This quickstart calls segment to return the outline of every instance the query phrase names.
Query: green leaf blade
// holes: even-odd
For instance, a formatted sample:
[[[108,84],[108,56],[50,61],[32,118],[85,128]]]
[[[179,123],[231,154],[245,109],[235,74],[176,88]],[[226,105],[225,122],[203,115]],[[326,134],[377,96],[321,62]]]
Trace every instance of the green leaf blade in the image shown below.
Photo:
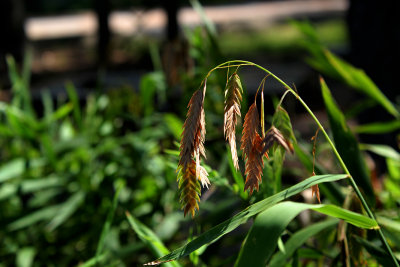
[[[126,216],[130,225],[134,231],[135,231],[139,238],[150,248],[154,255],[159,257],[164,254],[169,253],[169,251],[164,245],[162,242],[152,230],[147,227],[138,220],[132,216],[129,212],[126,212]],[[176,262],[168,262],[164,264],[166,265],[164,266],[174,267],[180,267],[180,264]]]
[[[301,212],[308,209],[311,209],[329,216],[345,220],[347,222],[361,228],[372,229],[377,229],[378,226],[376,221],[360,214],[346,210],[337,206],[331,205],[317,205],[292,202],[282,202],[274,206],[259,214],[255,220],[253,225],[246,238],[240,252],[235,266],[239,267],[246,266],[265,266],[269,258],[270,258],[276,247],[280,236],[290,222]]]
[[[116,208],[117,208],[119,195],[124,186],[122,182],[117,185],[117,189],[113,199],[112,205],[107,215],[107,217],[102,230],[97,248],[96,253],[96,257],[100,256],[103,250],[105,243],[106,237],[110,231]]]
[[[153,264],[159,264],[168,261],[176,260],[186,256],[203,246],[203,245],[212,243],[224,235],[232,231],[251,217],[267,209],[277,203],[294,195],[299,193],[308,188],[314,185],[327,182],[331,182],[347,178],[349,176],[342,174],[335,175],[331,174],[321,175],[313,176],[293,186],[274,195],[252,205],[248,207],[231,218],[210,229],[185,245],[158,259],[150,263]]]
[[[315,211],[322,213],[326,215],[344,220],[351,224],[360,228],[369,229],[379,229],[379,227],[376,221],[375,220],[360,214],[347,210],[344,209],[334,205],[322,205],[319,207],[309,207]]]
[[[282,202],[274,206],[259,214],[255,220],[253,225],[246,238],[241,249],[237,260],[234,267],[253,266],[266,266],[267,261],[274,251],[277,245],[278,240],[282,233],[290,222],[302,211],[307,210],[307,205],[305,204],[290,202]]]
[[[290,258],[296,250],[302,246],[308,239],[325,229],[331,228],[337,224],[340,221],[336,219],[332,219],[320,222],[311,225],[305,228],[300,230],[292,235],[289,240],[285,244],[285,254],[280,251],[274,254],[269,264],[271,266],[284,266],[286,259]]]

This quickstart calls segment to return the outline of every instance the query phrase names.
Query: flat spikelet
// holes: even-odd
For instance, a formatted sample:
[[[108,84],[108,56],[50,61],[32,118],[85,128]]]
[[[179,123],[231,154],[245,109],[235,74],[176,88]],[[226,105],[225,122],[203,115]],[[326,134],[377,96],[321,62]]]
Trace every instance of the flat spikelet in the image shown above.
[[[198,211],[199,209],[198,203],[200,202],[201,188],[199,180],[196,176],[196,163],[192,160],[185,169],[181,166],[178,167],[178,180],[180,192],[180,201],[182,208],[184,211],[184,216],[190,212],[193,218],[197,209]]]
[[[262,148],[262,139],[257,132],[250,154],[246,156],[247,159],[245,167],[245,172],[246,178],[244,190],[250,189],[250,196],[254,189],[259,190],[259,185],[262,181],[263,165],[264,167]]]
[[[203,105],[206,86],[204,82],[204,88],[196,91],[191,98],[188,105],[188,110],[187,117],[184,123],[180,146],[180,153],[178,167],[178,175],[180,194],[180,200],[185,216],[189,212],[194,216],[196,209],[199,209],[198,204],[200,200],[201,188],[200,183],[206,187],[210,184],[207,171],[200,165],[200,156],[205,157],[205,150],[204,146],[205,136],[205,118]]]
[[[255,102],[250,107],[245,117],[243,130],[242,135],[241,144],[241,148],[243,152],[243,155],[246,161],[245,168],[245,172],[246,178],[244,190],[249,189],[251,195],[255,187],[258,192],[259,184],[262,180],[261,178],[262,174],[263,164],[262,139],[258,133],[259,125],[258,110]]]
[[[232,157],[233,163],[236,170],[239,170],[238,158],[237,154],[236,145],[236,136],[235,131],[237,122],[237,118],[241,116],[240,109],[241,105],[240,104],[242,100],[242,95],[243,91],[239,76],[235,73],[229,78],[225,92],[224,119],[224,130],[225,138],[228,142],[230,146]]]
[[[204,144],[205,130],[204,112],[203,105],[204,95],[204,91],[199,89],[194,93],[189,102],[188,107],[188,111],[186,120],[183,127],[183,131],[181,136],[180,149],[180,159],[178,165],[183,167],[184,172],[191,161],[194,158],[196,158],[196,154],[198,153],[205,156]]]
[[[262,153],[264,153],[270,149],[273,145],[275,142],[282,146],[283,148],[289,152],[293,153],[294,151],[293,146],[289,140],[285,138],[282,134],[276,127],[272,126],[266,134],[264,140],[261,142],[265,144],[262,150]]]
[[[258,110],[255,102],[250,107],[245,117],[242,134],[241,143],[241,148],[243,152],[243,157],[246,158],[246,155],[249,155],[252,149],[253,144],[256,137],[258,133],[259,125]]]

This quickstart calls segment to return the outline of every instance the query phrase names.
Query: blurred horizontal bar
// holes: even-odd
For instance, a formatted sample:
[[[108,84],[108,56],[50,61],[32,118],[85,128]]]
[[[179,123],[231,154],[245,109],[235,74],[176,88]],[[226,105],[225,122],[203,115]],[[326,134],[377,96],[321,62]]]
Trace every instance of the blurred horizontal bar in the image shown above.
[[[347,8],[348,4],[346,0],[291,0],[289,1],[263,2],[205,7],[205,12],[212,21],[219,26],[229,25],[233,23],[249,24],[253,26],[265,27],[266,23],[288,18],[292,17],[316,15],[321,13],[338,12],[344,12]],[[89,36],[95,35],[97,30],[97,25],[96,14],[93,12],[84,12],[71,15],[63,15],[47,17],[33,17],[26,19],[25,25],[25,29],[28,39],[33,40],[55,39],[68,37]],[[159,34],[163,33],[166,22],[166,13],[161,9],[145,10],[117,11],[112,12],[109,18],[110,28],[113,33],[127,36],[138,33],[153,34]],[[201,24],[201,20],[197,13],[190,7],[185,7],[180,9],[178,17],[179,23],[183,26],[193,27]]]

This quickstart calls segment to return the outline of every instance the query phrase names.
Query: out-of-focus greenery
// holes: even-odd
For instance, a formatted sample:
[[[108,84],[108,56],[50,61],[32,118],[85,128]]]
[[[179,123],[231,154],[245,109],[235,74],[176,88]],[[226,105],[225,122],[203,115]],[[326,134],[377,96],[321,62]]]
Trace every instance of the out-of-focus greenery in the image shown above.
[[[220,35],[219,42],[224,51],[225,54],[231,56],[250,56],[265,53],[269,56],[281,56],[289,54],[300,53],[302,50],[302,44],[304,41],[302,34],[287,21],[286,23],[278,23],[265,28],[240,31],[236,29],[229,30],[229,29]],[[315,30],[322,44],[331,47],[339,47],[344,45],[347,41],[347,34],[345,22],[343,20],[335,19],[333,20],[329,20],[317,22],[314,24]]]
[[[3,266],[72,266],[96,256],[105,264],[113,253],[122,258],[144,248],[132,234],[124,214],[127,209],[145,221],[149,218],[159,229],[158,234],[166,238],[175,233],[176,224],[181,218],[175,194],[175,171],[169,155],[163,153],[162,149],[174,147],[175,133],[180,130],[179,118],[171,114],[155,114],[138,119],[144,114],[144,108],[138,95],[130,88],[119,88],[106,93],[88,95],[81,107],[76,89],[69,82],[66,86],[66,94],[53,99],[49,92],[42,92],[42,115],[34,110],[29,92],[29,71],[19,73],[12,58],[8,58],[10,74],[13,84],[13,98],[11,103],[0,103],[1,120],[0,129],[1,156],[0,175],[1,241],[0,257]],[[138,261],[138,257],[130,258],[127,262]],[[175,125],[167,122],[178,121]],[[25,69],[29,69],[27,60]]]

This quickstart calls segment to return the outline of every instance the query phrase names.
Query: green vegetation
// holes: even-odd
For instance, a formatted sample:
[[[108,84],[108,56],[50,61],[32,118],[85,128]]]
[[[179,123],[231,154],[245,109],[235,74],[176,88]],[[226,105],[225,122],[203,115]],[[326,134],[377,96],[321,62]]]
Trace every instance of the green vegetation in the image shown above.
[[[224,53],[229,56],[238,56],[243,57],[255,55],[262,53],[267,53],[268,56],[273,56],[278,54],[280,56],[289,54],[292,55],[302,51],[302,44],[304,41],[302,34],[289,22],[271,25],[265,29],[240,31],[227,29],[225,32],[220,35],[219,43],[224,49]],[[315,30],[323,45],[330,47],[339,47],[344,45],[347,41],[347,37],[346,26],[343,20],[332,20],[328,21],[324,21],[314,24]]]
[[[13,96],[10,103],[0,102],[0,210],[0,241],[0,266],[133,266],[166,261],[165,266],[282,266],[353,266],[363,264],[370,266],[399,266],[400,236],[399,206],[400,202],[400,156],[398,149],[379,144],[360,144],[357,140],[357,132],[368,134],[392,133],[398,130],[398,104],[385,97],[365,73],[336,56],[326,48],[325,44],[337,42],[321,36],[326,28],[316,31],[308,24],[301,23],[278,31],[267,38],[289,43],[297,39],[311,53],[308,62],[324,76],[329,76],[358,91],[367,100],[380,107],[394,118],[388,122],[373,122],[350,129],[347,118],[329,90],[330,81],[320,80],[322,98],[329,120],[324,126],[295,90],[267,69],[248,61],[234,60],[219,64],[222,48],[225,53],[225,41],[217,38],[211,27],[186,32],[190,45],[190,55],[198,64],[192,72],[180,75],[180,97],[172,94],[160,64],[155,64],[157,70],[144,76],[138,92],[126,86],[108,91],[98,91],[81,100],[71,82],[65,85],[65,95],[54,97],[45,91],[40,102],[33,102],[30,92],[30,58],[28,54],[20,71],[11,57],[7,58]],[[204,144],[207,157],[201,163],[211,183],[210,188],[195,192],[194,198],[201,193],[199,210],[193,219],[184,217],[179,198],[176,168],[182,157],[178,142],[190,128],[183,128],[187,104],[195,89],[207,90],[203,97],[197,92],[198,101],[205,114],[206,139]],[[246,79],[240,82],[240,98],[232,94],[242,113],[242,121],[251,107],[260,123],[251,128],[249,121],[235,125],[233,133],[240,136],[244,127],[260,134],[257,142],[248,137],[243,139],[256,149],[238,151],[238,167],[235,158],[224,137],[225,85],[236,87],[243,67],[266,72],[255,101],[247,99]],[[292,115],[284,110],[288,97],[293,97],[310,117],[316,133],[312,142],[293,128],[290,119]],[[273,114],[264,112],[263,86],[268,86],[268,79],[276,79],[284,88],[280,100],[274,101]],[[366,150],[384,159],[387,170],[379,179],[373,176]],[[263,163],[251,182],[243,156],[249,161],[258,156]],[[151,52],[155,63],[160,62],[154,46]],[[200,126],[194,136],[200,140],[202,131]],[[336,22],[323,27],[338,29]],[[227,83],[227,78],[236,74],[234,82]],[[264,150],[268,151],[269,159],[264,158]],[[254,189],[252,195],[243,188]],[[237,138],[229,139],[230,147]],[[163,112],[159,110],[172,110],[176,113]],[[369,109],[369,104],[358,108]],[[321,204],[311,204],[320,199]]]

